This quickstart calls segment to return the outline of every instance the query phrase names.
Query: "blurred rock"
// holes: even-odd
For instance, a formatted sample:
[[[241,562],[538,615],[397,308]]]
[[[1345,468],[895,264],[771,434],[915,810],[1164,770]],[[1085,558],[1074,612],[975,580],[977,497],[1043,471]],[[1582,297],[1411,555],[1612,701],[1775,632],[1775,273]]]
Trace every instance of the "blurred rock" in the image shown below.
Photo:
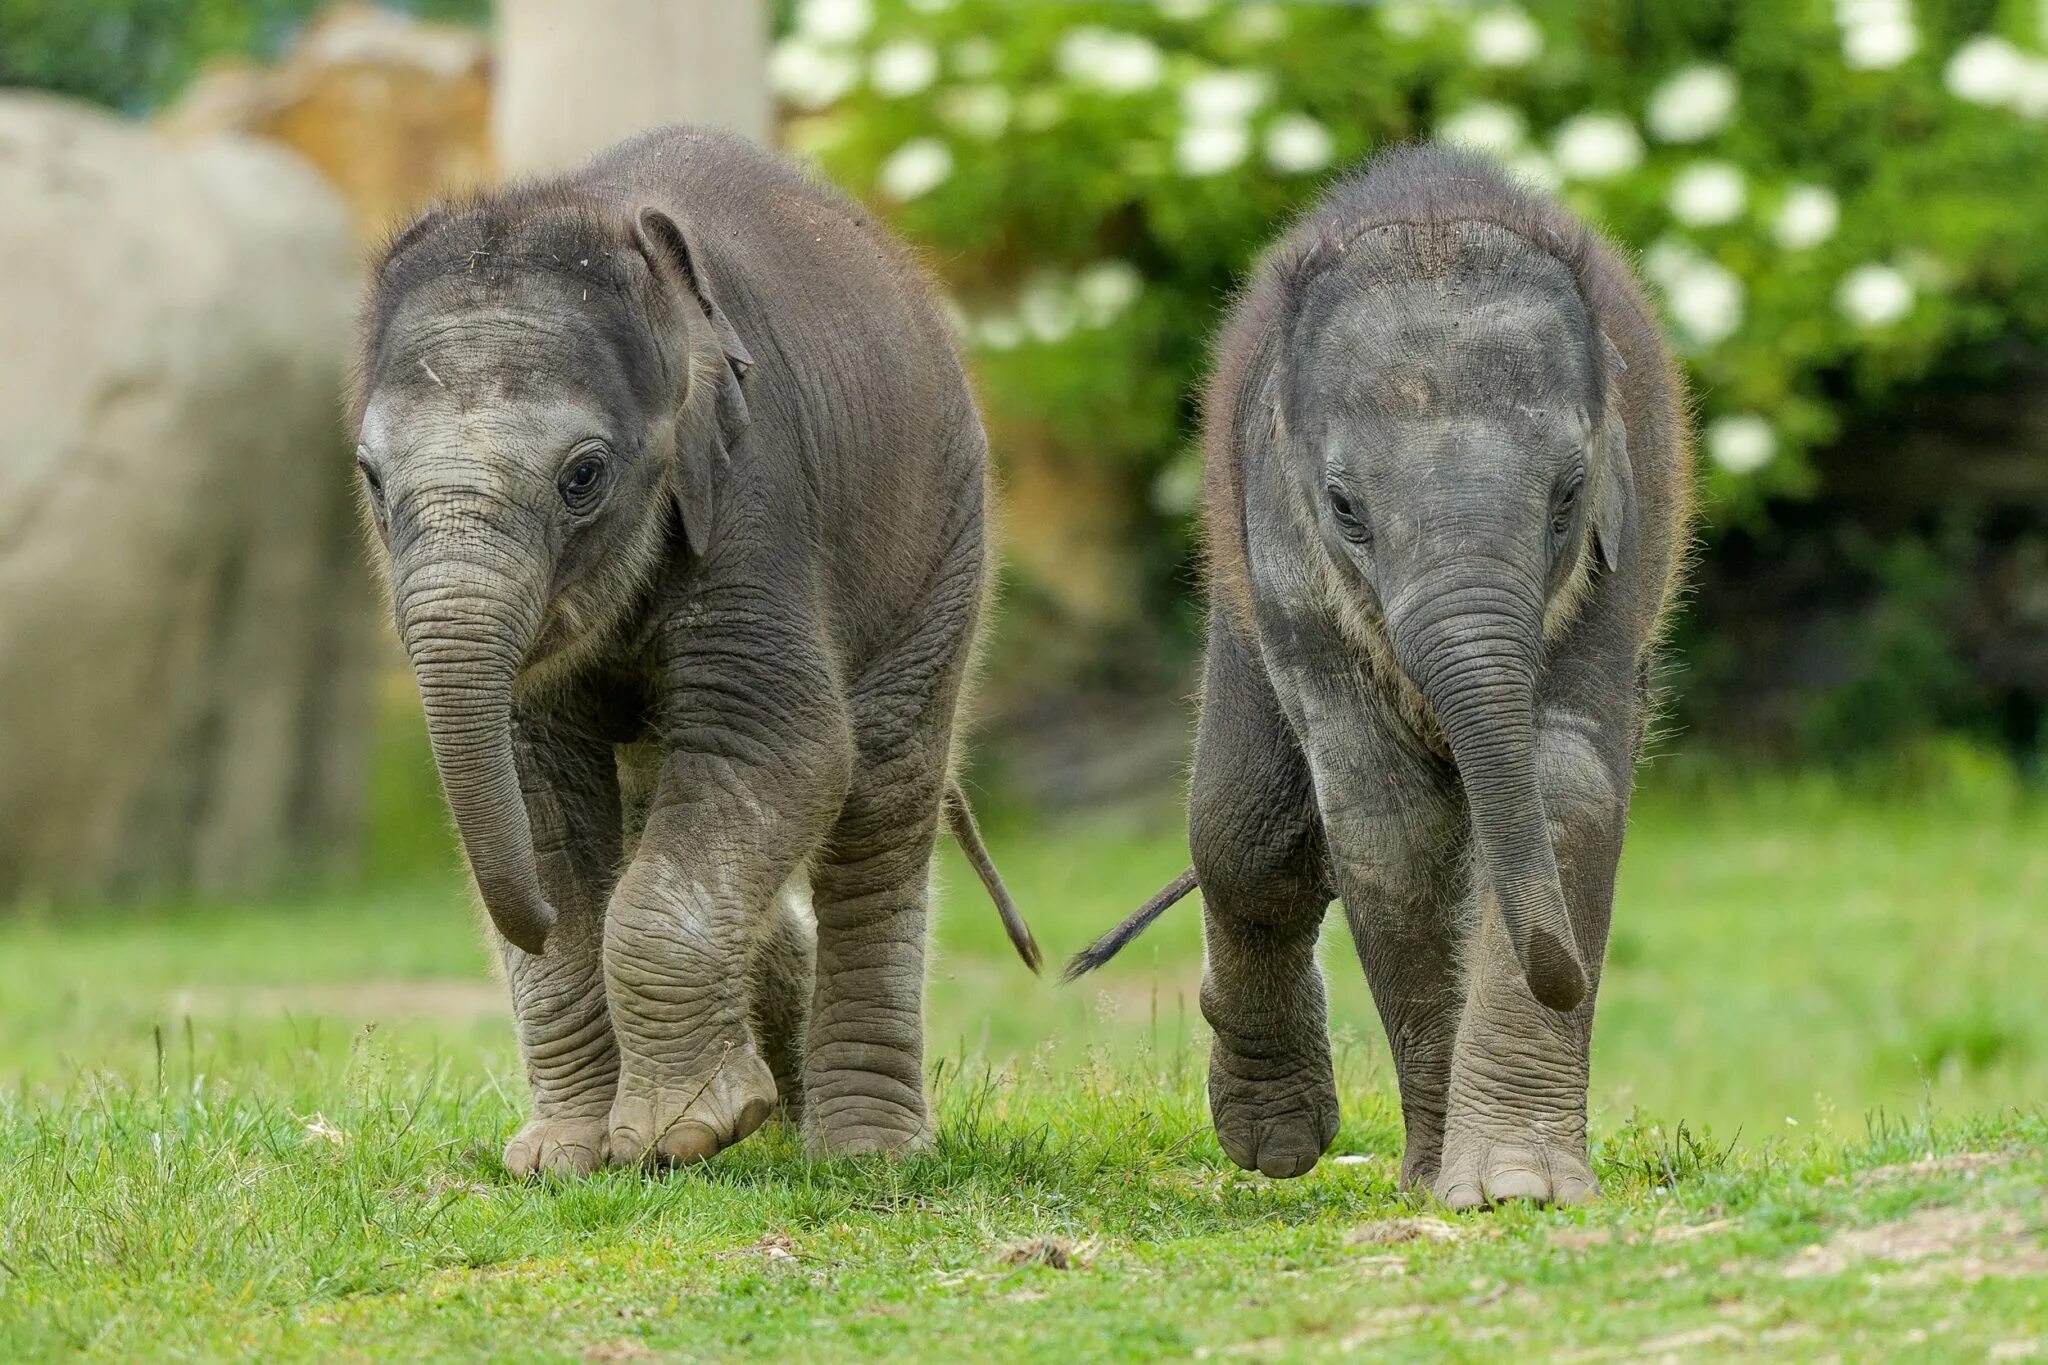
[[[308,29],[279,66],[267,69],[229,61],[206,69],[158,122],[163,131],[180,139],[241,132],[284,142],[314,164],[347,199],[360,241],[375,240],[439,195],[485,183],[493,174],[490,141],[491,78],[487,44],[483,35],[464,28],[427,23],[370,5],[344,4],[329,10]]]
[[[242,891],[305,871],[348,846],[360,806],[369,615],[338,414],[357,273],[346,209],[314,172],[283,149],[246,139],[209,138],[181,144],[68,101],[5,92],[0,101],[0,331],[0,805],[0,905],[31,895],[73,899],[147,890]]]

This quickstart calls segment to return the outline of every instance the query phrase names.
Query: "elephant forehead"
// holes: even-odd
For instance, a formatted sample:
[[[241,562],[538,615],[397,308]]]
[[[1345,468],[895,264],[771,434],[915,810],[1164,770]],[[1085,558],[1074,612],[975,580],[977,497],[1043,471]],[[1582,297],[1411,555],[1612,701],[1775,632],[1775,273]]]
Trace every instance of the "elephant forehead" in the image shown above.
[[[615,443],[621,440],[611,415],[585,395],[570,391],[531,391],[515,395],[497,395],[487,402],[471,402],[462,391],[430,383],[426,386],[374,391],[364,415],[361,442],[367,454],[388,458],[395,474],[411,463],[459,461],[492,464],[522,463],[529,456],[549,461],[579,441],[593,438]]]
[[[527,398],[546,400],[565,394],[580,394],[610,410],[622,412],[651,402],[660,389],[660,359],[648,334],[608,303],[602,308],[581,307],[556,288],[522,291],[516,295],[500,296],[453,286],[423,290],[398,313],[388,330],[375,376],[377,385],[424,396],[437,392],[474,406]]]
[[[1444,304],[1430,282],[1413,282],[1386,289],[1374,304],[1347,311],[1332,321],[1317,367],[1333,398],[1346,410],[1392,419],[1419,419],[1450,413],[1556,407],[1583,408],[1592,402],[1594,377],[1583,309],[1572,298],[1563,305],[1546,291],[1521,289]]]

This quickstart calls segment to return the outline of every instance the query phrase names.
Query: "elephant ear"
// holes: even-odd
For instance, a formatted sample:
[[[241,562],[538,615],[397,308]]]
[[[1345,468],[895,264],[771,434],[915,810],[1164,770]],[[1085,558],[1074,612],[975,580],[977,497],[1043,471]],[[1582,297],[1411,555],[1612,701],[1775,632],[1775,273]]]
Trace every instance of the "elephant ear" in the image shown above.
[[[702,317],[722,357],[715,373],[714,427],[710,440],[690,439],[690,416],[685,412],[677,449],[676,494],[690,550],[699,555],[708,547],[714,489],[730,459],[730,452],[751,421],[742,381],[754,360],[717,301],[715,293],[683,231],[669,213],[646,206],[635,216],[634,239],[656,278]]]
[[[434,233],[444,229],[454,221],[445,205],[435,203],[429,205],[389,238],[382,251],[380,266],[388,267],[396,258]]]
[[[1602,332],[1600,337],[1605,373],[1603,388],[1606,396],[1600,420],[1589,442],[1589,475],[1593,532],[1601,561],[1608,571],[1616,571],[1634,556],[1639,518],[1635,483],[1620,400],[1620,376],[1628,366],[1611,340]]]

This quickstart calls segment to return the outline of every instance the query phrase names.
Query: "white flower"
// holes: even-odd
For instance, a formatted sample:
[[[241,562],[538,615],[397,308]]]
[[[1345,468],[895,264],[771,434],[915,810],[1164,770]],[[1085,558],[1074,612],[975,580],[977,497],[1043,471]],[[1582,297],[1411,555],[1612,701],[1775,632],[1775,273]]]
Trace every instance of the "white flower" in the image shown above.
[[[1668,294],[1671,286],[1683,271],[1701,259],[1697,250],[1687,243],[1671,237],[1663,237],[1652,243],[1643,256],[1643,273]]]
[[[1906,0],[1836,0],[1835,13],[1842,30],[1844,59],[1851,68],[1870,70],[1889,69],[1898,66],[1917,50],[1919,38]]]
[[[1718,465],[1732,473],[1745,474],[1755,471],[1770,461],[1776,453],[1777,437],[1772,425],[1762,416],[1744,413],[1720,417],[1710,424],[1706,433],[1706,443],[1710,456]]]
[[[904,38],[887,43],[874,53],[870,70],[870,81],[877,92],[887,97],[901,97],[918,93],[930,86],[938,73],[938,54],[930,44],[917,39]]]
[[[859,80],[859,67],[855,58],[846,52],[821,46],[801,38],[791,38],[776,44],[770,56],[769,75],[772,88],[790,103],[807,110],[823,109],[845,95]]]
[[[1541,32],[1527,14],[1517,8],[1505,7],[1486,12],[1474,19],[1468,35],[1470,55],[1479,65],[1491,67],[1515,67],[1527,64],[1541,52],[1543,41]]]
[[[1277,3],[1250,3],[1238,5],[1234,8],[1229,21],[1232,33],[1238,42],[1248,45],[1255,45],[1274,41],[1285,34],[1287,27],[1287,17]]]
[[[905,143],[888,156],[879,168],[878,185],[886,196],[899,202],[915,199],[935,188],[950,176],[954,165],[953,155],[948,145],[934,137],[920,137]]]
[[[1839,204],[1834,194],[1824,187],[1813,185],[1795,185],[1787,192],[1773,225],[1773,232],[1780,245],[1789,250],[1803,250],[1819,244],[1831,236],[1839,223]]]
[[[943,93],[940,102],[942,117],[978,139],[990,140],[1000,136],[1007,129],[1012,109],[1012,97],[1005,87],[990,82],[952,88]]]
[[[1512,107],[1489,101],[1479,101],[1467,105],[1436,124],[1435,135],[1439,140],[1503,156],[1521,146],[1526,134],[1526,125],[1521,113]]]
[[[1334,140],[1328,128],[1313,117],[1297,113],[1280,116],[1268,126],[1264,138],[1264,149],[1267,163],[1282,174],[1303,174],[1317,171],[1328,165],[1334,154]]]
[[[1428,0],[1387,0],[1379,8],[1382,22],[1389,32],[1400,38],[1413,39],[1422,35],[1436,20],[1440,6]]]
[[[1744,289],[1739,279],[1724,267],[1705,257],[1694,257],[1673,269],[1664,287],[1670,314],[1683,337],[1697,347],[1710,347],[1727,338],[1739,327],[1744,311]]]
[[[1724,66],[1698,65],[1680,71],[1661,84],[1651,96],[1645,120],[1653,134],[1663,142],[1688,143],[1703,140],[1724,128],[1731,118],[1738,98],[1735,78]]]
[[[846,43],[859,39],[870,27],[873,15],[870,0],[800,0],[795,15],[795,31],[805,37],[827,43]]]
[[[1945,68],[1944,77],[1948,90],[1958,98],[1985,105],[2004,105],[2016,97],[2027,74],[2027,58],[2012,44],[1996,36],[1983,35],[1971,39],[1958,48]]]
[[[1012,350],[1022,342],[1024,335],[1023,325],[1014,317],[1006,314],[996,314],[983,317],[973,325],[973,336],[975,344],[986,349],[998,351]]]
[[[1669,210],[1680,222],[1693,226],[1708,226],[1728,223],[1741,214],[1746,202],[1746,185],[1741,171],[1730,163],[1717,161],[1699,161],[1685,168],[1674,180],[1668,199]]]
[[[1243,125],[1216,124],[1206,125],[1197,124],[1184,127],[1175,145],[1175,163],[1183,175],[1193,177],[1209,176],[1230,170],[1242,163],[1250,149],[1250,133]]]
[[[2048,119],[2048,57],[2036,57],[2028,62],[2012,98],[2011,105],[2016,112],[2032,120]]]
[[[1079,27],[1068,32],[1059,45],[1058,60],[1061,71],[1078,82],[1114,94],[1134,93],[1156,86],[1164,73],[1164,57],[1157,45],[1139,35],[1096,27]]]
[[[1509,155],[1503,162],[1504,168],[1513,176],[1529,187],[1545,194],[1553,194],[1562,186],[1563,177],[1552,159],[1539,151],[1531,149]]]
[[[1049,344],[1059,342],[1072,333],[1080,321],[1080,307],[1072,293],[1056,278],[1044,274],[1027,285],[1019,299],[1019,315],[1026,330],[1038,341]]]
[[[1104,327],[1123,313],[1139,297],[1143,287],[1142,277],[1135,267],[1123,260],[1107,259],[1087,267],[1075,278],[1074,293],[1079,302],[1083,323],[1092,328]]]
[[[951,50],[950,58],[953,69],[960,75],[971,78],[985,78],[996,70],[1000,61],[1000,50],[992,40],[982,36],[960,40]]]
[[[1837,288],[1835,299],[1838,309],[1853,322],[1873,328],[1886,326],[1901,319],[1911,310],[1915,295],[1913,286],[1903,273],[1891,266],[1879,263],[1865,263],[1844,277]]]
[[[1576,115],[1558,127],[1553,136],[1553,152],[1559,169],[1566,178],[1584,180],[1607,179],[1634,169],[1642,160],[1643,144],[1633,125],[1618,115],[1598,113]]]
[[[1188,80],[1179,92],[1182,114],[1191,124],[1242,124],[1265,102],[1271,90],[1271,79],[1265,72],[1236,69],[1205,72]]]

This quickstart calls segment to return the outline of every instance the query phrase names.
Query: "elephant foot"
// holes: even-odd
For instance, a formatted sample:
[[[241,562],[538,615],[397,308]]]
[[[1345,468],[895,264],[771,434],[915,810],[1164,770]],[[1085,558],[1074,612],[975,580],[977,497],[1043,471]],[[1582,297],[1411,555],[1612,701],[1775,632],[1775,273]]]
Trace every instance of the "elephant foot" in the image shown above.
[[[1335,1139],[1339,1126],[1339,1107],[1327,1051],[1318,1050],[1295,1065],[1276,1067],[1271,1056],[1253,1060],[1237,1055],[1219,1035],[1212,1049],[1209,1084],[1212,1119],[1221,1145],[1236,1166],[1274,1178],[1293,1178],[1310,1172]]]
[[[604,1117],[534,1117],[506,1144],[502,1161],[510,1174],[524,1178],[538,1176],[587,1177],[604,1165],[608,1154],[607,1121]]]
[[[1441,1171],[1441,1157],[1439,1148],[1432,1148],[1426,1158],[1405,1153],[1398,1185],[1404,1192],[1433,1193]]]
[[[932,1126],[921,1095],[915,1107],[875,1101],[812,1102],[804,1129],[806,1153],[814,1159],[879,1155],[901,1157],[929,1149],[933,1144]]]
[[[1435,1197],[1453,1210],[1466,1211],[1522,1199],[1541,1205],[1567,1206],[1587,1202],[1598,1196],[1600,1187],[1591,1169],[1584,1142],[1561,1141],[1526,1132],[1491,1133],[1455,1132],[1446,1137],[1442,1165],[1430,1188]]]
[[[708,1077],[649,1085],[624,1080],[610,1114],[609,1135],[610,1160],[615,1164],[683,1165],[706,1160],[754,1132],[777,1110],[778,1097],[773,1075],[751,1043],[732,1048]]]

